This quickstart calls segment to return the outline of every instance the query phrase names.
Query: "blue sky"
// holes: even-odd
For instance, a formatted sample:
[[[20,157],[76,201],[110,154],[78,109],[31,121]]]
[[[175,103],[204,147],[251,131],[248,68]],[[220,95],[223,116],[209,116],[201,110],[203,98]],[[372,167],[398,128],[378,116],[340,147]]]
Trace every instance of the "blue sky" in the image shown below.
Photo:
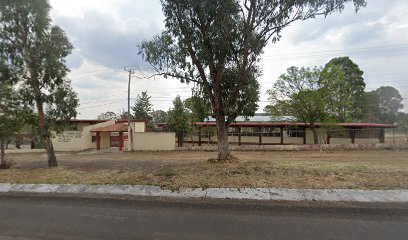
[[[264,74],[259,79],[261,91],[260,113],[267,102],[267,91],[281,74],[290,66],[302,66],[306,67],[321,66],[334,57],[349,56],[363,70],[368,92],[384,85],[396,87],[406,100],[404,110],[408,111],[408,32],[407,0],[368,0],[367,7],[363,8],[356,14],[352,6],[347,6],[343,14],[335,14],[326,18],[322,17],[302,22],[296,22],[284,30],[280,42],[266,46],[261,65]],[[147,75],[150,68],[137,53],[137,45],[140,41],[147,40],[162,30],[163,24],[160,2],[156,0],[103,0],[73,0],[67,1],[51,0],[52,10],[51,15],[55,23],[59,25],[65,30],[75,47],[72,55],[67,59],[71,72],[69,76],[72,80],[72,85],[80,97],[79,118],[96,118],[99,113],[110,111],[116,112],[127,107],[127,73],[123,70],[123,66],[131,66],[135,71],[137,76]],[[177,80],[156,78],[150,80],[133,78],[131,95],[133,99],[142,91],[148,90],[155,110],[167,110],[171,107],[173,98],[178,95],[185,99],[191,95],[191,86],[179,83]]]

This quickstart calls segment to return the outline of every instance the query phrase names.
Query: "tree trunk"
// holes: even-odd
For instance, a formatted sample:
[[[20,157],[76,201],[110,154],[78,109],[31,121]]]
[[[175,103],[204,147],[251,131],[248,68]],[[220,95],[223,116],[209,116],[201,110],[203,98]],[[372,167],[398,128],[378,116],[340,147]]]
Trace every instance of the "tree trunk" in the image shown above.
[[[48,133],[45,142],[47,151],[48,161],[48,166],[51,167],[56,167],[57,165],[57,161],[52,141],[49,135]]]
[[[183,145],[184,140],[184,136],[180,136],[179,139],[179,147],[182,147]]]
[[[6,163],[5,152],[4,139],[1,139],[1,154],[0,154],[1,156],[0,169],[5,169],[7,168]]]
[[[192,143],[192,147],[196,146],[195,145],[194,138],[193,139],[193,135],[191,132],[190,137]]]
[[[41,137],[41,139],[44,140],[46,150],[48,158],[48,166],[51,167],[56,167],[57,165],[57,161],[52,142],[49,131],[48,130],[45,125],[45,119],[42,102],[41,104],[37,102],[37,111],[38,109]]]
[[[318,134],[314,123],[310,123],[310,128],[313,134],[313,136],[314,144],[318,144],[319,143],[318,138]]]
[[[225,116],[222,114],[218,112],[217,114],[216,112],[216,120],[218,149],[218,158],[217,158],[219,162],[226,162],[231,156],[229,148],[228,138],[227,131],[228,127],[226,125],[225,120]]]
[[[407,144],[408,142],[408,129],[405,133]]]

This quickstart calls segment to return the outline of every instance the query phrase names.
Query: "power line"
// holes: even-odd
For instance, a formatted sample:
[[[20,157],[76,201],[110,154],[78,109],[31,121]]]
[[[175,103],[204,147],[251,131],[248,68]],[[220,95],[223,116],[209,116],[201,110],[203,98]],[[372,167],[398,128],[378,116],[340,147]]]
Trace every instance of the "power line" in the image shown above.
[[[123,67],[109,67],[101,70],[98,70],[86,72],[81,73],[73,75],[68,75],[69,77],[73,77],[85,75],[89,74],[98,73],[110,71],[114,71],[114,69],[118,69]]]
[[[364,51],[378,49],[397,48],[408,48],[408,44],[395,44],[393,45],[380,45],[369,47],[356,48],[346,49],[329,50],[321,51],[313,51],[301,53],[292,53],[273,55],[264,55],[267,57],[275,57],[290,56],[309,55],[313,54],[330,53],[352,52],[355,51]]]

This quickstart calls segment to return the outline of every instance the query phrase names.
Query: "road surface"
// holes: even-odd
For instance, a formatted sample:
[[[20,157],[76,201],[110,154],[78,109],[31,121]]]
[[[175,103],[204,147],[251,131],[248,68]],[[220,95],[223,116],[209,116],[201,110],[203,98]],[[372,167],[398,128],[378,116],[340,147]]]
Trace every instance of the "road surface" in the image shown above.
[[[406,204],[384,207],[380,205],[359,207],[353,206],[319,206],[319,203],[300,206],[296,203],[271,203],[248,201],[183,200],[149,199],[128,198],[110,199],[99,197],[69,197],[47,196],[5,195],[0,195],[0,240],[34,240],[54,239],[58,240],[95,239],[109,240],[122,239],[302,239],[371,239],[408,239],[408,208]]]

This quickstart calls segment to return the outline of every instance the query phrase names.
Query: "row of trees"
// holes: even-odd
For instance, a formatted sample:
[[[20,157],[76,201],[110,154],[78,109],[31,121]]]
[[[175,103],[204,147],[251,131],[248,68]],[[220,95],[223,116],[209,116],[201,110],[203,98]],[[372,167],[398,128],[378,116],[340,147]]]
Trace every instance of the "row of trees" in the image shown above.
[[[315,122],[329,123],[338,122],[365,121],[394,124],[402,114],[400,111],[402,108],[402,98],[398,91],[392,87],[381,87],[376,90],[369,92],[365,92],[365,83],[363,77],[363,73],[355,63],[348,57],[339,57],[331,60],[323,67],[305,68],[291,67],[287,69],[287,73],[281,75],[278,80],[268,92],[270,96],[271,105],[268,105],[265,109],[270,115],[275,116],[290,115],[307,124],[313,132],[314,138],[316,144],[318,140]]]
[[[51,130],[59,130],[62,123],[68,121],[77,114],[76,109],[78,105],[77,95],[72,89],[69,81],[66,77],[69,70],[66,66],[65,59],[71,52],[73,47],[68,38],[60,27],[53,25],[49,16],[50,6],[47,0],[28,1],[24,0],[0,0],[0,131],[2,168],[6,166],[4,152],[4,142],[26,124],[32,125],[47,151],[48,159],[48,165],[51,167],[58,166],[51,139]]]

